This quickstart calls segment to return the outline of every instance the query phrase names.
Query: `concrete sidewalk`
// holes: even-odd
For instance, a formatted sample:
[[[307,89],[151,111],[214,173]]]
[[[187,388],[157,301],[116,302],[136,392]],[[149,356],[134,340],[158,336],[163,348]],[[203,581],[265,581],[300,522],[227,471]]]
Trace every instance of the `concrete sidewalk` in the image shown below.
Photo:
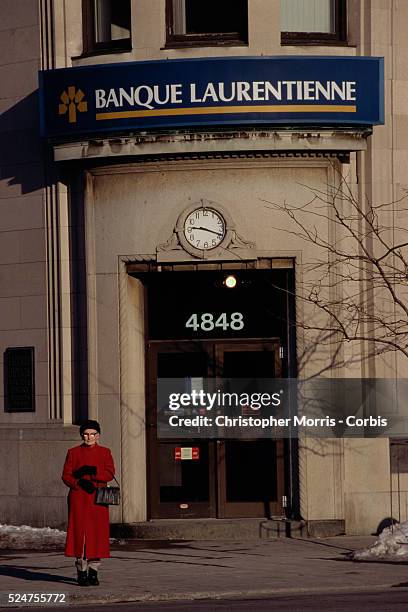
[[[347,552],[370,545],[376,538],[341,536],[316,540],[288,539],[223,542],[219,541],[165,542],[141,541],[113,547],[111,559],[104,560],[100,573],[101,583],[99,587],[77,587],[75,580],[75,570],[71,559],[65,558],[61,552],[39,552],[3,551],[0,557],[0,590],[4,594],[0,606],[5,606],[4,593],[66,593],[70,603],[96,603],[156,600],[160,601],[201,599],[265,597],[275,594],[369,591],[392,588],[408,589],[408,566],[404,564],[370,563],[354,563],[348,560]]]

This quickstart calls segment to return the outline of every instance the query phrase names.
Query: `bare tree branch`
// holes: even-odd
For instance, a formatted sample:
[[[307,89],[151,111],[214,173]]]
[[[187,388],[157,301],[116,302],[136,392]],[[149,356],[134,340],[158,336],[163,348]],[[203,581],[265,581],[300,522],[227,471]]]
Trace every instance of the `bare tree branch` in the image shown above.
[[[274,228],[303,242],[309,257],[302,267],[296,298],[305,305],[305,314],[296,323],[297,329],[301,328],[308,338],[298,360],[300,371],[312,358],[318,363],[323,346],[331,355],[326,358],[326,365],[317,368],[317,372],[344,367],[370,357],[396,352],[408,359],[408,229],[394,223],[394,215],[408,213],[408,191],[397,201],[373,205],[368,199],[359,202],[347,181],[333,163],[335,184],[329,184],[326,189],[299,184],[311,194],[305,203],[295,204],[262,200],[268,209],[279,214],[282,226]],[[348,348],[351,343],[364,343],[365,351],[357,347],[358,358]],[[331,231],[323,232],[321,227],[330,227]]]

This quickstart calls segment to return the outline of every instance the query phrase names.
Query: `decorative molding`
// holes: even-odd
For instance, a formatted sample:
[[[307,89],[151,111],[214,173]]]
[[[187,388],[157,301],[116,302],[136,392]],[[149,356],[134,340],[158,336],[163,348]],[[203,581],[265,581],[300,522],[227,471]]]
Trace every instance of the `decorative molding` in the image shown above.
[[[54,144],[54,157],[56,161],[65,161],[73,159],[83,160],[93,158],[132,157],[143,162],[147,159],[151,161],[195,159],[221,159],[236,158],[240,159],[251,158],[317,157],[332,156],[347,158],[351,151],[365,151],[367,147],[367,139],[372,131],[358,129],[346,131],[342,130],[322,129],[317,131],[293,130],[247,130],[243,129],[203,132],[173,131],[167,134],[159,133],[139,134],[131,136],[113,135],[109,138],[82,139],[75,142]]]
[[[55,27],[54,4],[53,0],[40,0],[39,6],[40,28],[40,39],[41,51],[40,58],[42,70],[49,70],[55,68]]]
[[[175,230],[169,238],[168,238],[166,242],[158,245],[156,249],[157,253],[161,252],[182,251],[183,251],[183,249],[180,243],[178,237],[178,235]]]
[[[156,262],[156,255],[154,254],[132,254],[130,255],[123,255],[119,256],[119,260],[125,263],[138,262]]]
[[[218,261],[255,260],[257,257],[256,247],[255,243],[247,240],[237,233],[234,221],[226,208],[216,202],[204,199],[200,200],[190,205],[181,212],[176,222],[173,232],[165,242],[158,245],[156,249],[158,263],[179,262],[184,261],[188,262],[193,261]],[[211,208],[219,212],[223,216],[226,226],[226,233],[222,243],[218,246],[209,250],[202,250],[194,247],[188,243],[183,234],[185,220],[189,214],[200,207],[207,208]]]
[[[228,248],[233,251],[237,249],[255,249],[255,243],[246,240],[241,236],[234,230],[232,236],[232,238],[230,244]]]

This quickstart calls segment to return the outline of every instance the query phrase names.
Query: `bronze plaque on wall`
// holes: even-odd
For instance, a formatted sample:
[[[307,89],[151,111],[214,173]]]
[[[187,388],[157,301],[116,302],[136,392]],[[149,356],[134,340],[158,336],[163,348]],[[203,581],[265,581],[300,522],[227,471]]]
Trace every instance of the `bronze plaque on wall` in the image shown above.
[[[11,348],[7,348],[4,354],[4,385],[5,407],[5,412],[30,412],[35,411],[34,359],[34,347],[15,347]]]

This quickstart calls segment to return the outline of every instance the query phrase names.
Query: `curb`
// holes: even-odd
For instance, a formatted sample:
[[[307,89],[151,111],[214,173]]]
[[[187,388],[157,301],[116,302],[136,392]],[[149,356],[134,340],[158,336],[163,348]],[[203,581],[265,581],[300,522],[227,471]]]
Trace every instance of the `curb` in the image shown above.
[[[69,603],[78,605],[83,604],[107,604],[111,603],[150,602],[169,602],[203,600],[237,600],[266,599],[275,596],[289,596],[295,594],[301,595],[331,593],[336,594],[353,593],[376,592],[385,591],[396,587],[390,583],[383,584],[358,586],[341,586],[290,588],[282,588],[264,589],[240,591],[210,591],[183,593],[164,593],[155,595],[148,593],[139,595],[119,596],[106,594],[104,597],[97,597],[87,598],[80,595],[70,595],[69,599]],[[408,591],[408,584],[407,587],[400,587],[401,590]]]

